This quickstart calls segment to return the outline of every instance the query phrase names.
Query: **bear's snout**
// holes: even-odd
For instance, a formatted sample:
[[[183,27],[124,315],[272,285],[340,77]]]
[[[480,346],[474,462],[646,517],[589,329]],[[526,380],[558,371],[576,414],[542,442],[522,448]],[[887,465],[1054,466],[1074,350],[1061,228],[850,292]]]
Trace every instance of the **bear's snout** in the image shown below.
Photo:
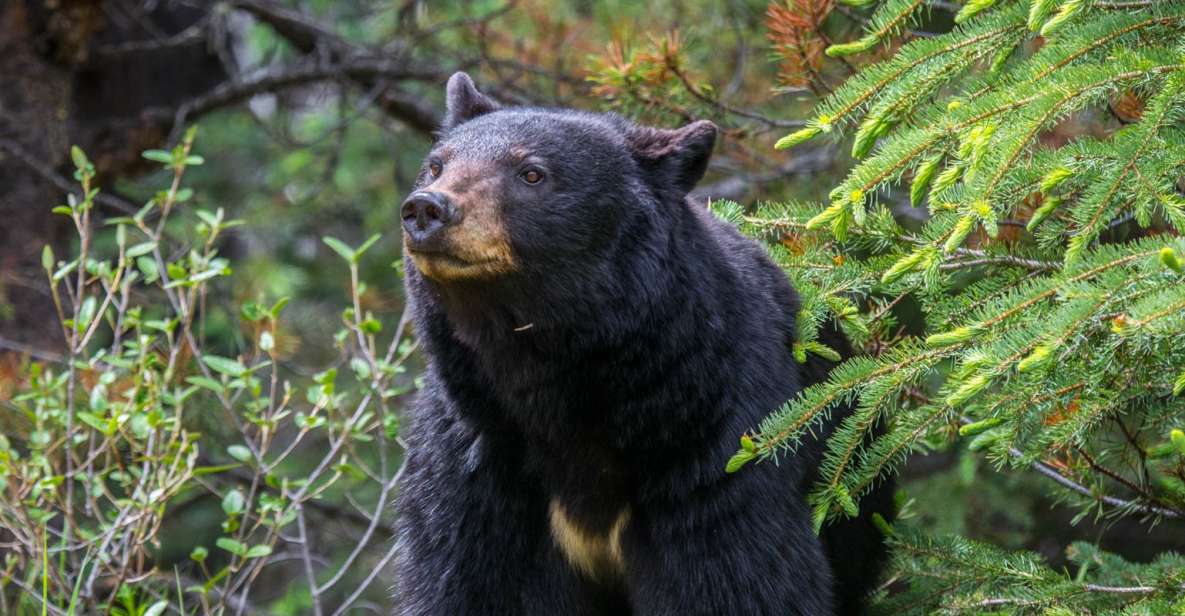
[[[406,232],[410,249],[429,251],[438,250],[439,238],[443,229],[455,223],[459,218],[458,210],[446,196],[438,192],[418,191],[408,197],[401,207],[401,215],[403,227]]]

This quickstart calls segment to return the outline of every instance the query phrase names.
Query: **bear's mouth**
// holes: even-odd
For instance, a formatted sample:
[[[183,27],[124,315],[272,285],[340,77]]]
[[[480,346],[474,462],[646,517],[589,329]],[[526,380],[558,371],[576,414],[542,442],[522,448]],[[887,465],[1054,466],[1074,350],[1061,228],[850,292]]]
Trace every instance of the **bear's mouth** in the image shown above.
[[[434,251],[423,251],[408,249],[409,256],[421,274],[432,280],[440,281],[487,278],[504,273],[510,269],[508,264],[496,259],[469,259],[450,252]]]

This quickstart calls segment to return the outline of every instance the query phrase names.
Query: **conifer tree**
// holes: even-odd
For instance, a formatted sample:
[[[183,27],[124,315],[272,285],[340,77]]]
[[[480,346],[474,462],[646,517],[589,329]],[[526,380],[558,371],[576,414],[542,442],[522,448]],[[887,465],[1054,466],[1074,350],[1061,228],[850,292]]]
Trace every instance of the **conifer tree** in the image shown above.
[[[1048,491],[1089,514],[1133,517],[1149,524],[1185,516],[1185,222],[1182,176],[1185,169],[1185,2],[1145,0],[967,0],[949,33],[907,41],[881,61],[867,64],[819,104],[807,126],[780,139],[779,149],[828,138],[849,144],[856,164],[823,203],[772,203],[748,213],[735,203],[715,203],[716,212],[764,240],[803,296],[796,356],[836,354],[819,341],[820,324],[833,319],[868,353],[843,362],[824,383],[811,387],[770,415],[744,442],[729,466],[735,473],[789,451],[839,405],[852,402],[857,410],[841,423],[829,444],[811,500],[818,526],[857,513],[860,497],[920,449],[964,443],[998,467],[1029,468],[1049,478]],[[886,613],[1185,613],[1185,560],[1171,553],[1145,565],[1126,562],[1084,543],[1070,547],[1076,571],[1055,571],[1033,554],[1011,553],[965,539],[924,536],[900,525],[886,528],[908,589],[883,603]],[[826,55],[854,57],[893,43],[929,6],[920,0],[885,0],[874,8],[857,40],[827,47]],[[899,307],[919,305],[926,321],[920,325],[898,323]],[[924,216],[901,216],[912,207],[927,209]],[[867,444],[877,424],[886,428]]]

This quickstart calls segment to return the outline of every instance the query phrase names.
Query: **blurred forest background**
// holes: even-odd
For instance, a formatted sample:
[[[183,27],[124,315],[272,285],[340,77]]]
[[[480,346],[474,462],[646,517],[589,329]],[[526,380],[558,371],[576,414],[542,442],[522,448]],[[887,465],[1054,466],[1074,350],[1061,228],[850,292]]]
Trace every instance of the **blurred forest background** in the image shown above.
[[[62,599],[50,613],[64,613],[73,593],[133,615],[146,613],[170,595],[186,595],[189,613],[216,604],[238,613],[389,612],[390,492],[399,462],[398,419],[415,387],[414,341],[403,337],[397,208],[415,176],[441,116],[444,81],[456,70],[469,71],[481,89],[503,102],[616,111],[648,123],[672,126],[707,117],[723,128],[723,140],[695,200],[822,200],[852,164],[846,150],[820,140],[784,153],[773,150],[774,141],[801,126],[811,107],[859,67],[893,54],[892,44],[850,60],[824,57],[826,46],[853,38],[867,23],[866,14],[830,0],[650,0],[480,0],[456,3],[415,0],[6,0],[0,8],[0,428],[10,443],[36,442],[40,423],[33,398],[10,400],[77,354],[58,321],[46,276],[43,246],[63,256],[80,249],[73,217],[50,214],[72,194],[83,203],[75,169],[91,170],[97,248],[117,250],[108,222],[125,223],[153,199],[180,204],[141,256],[168,246],[160,262],[181,258],[211,238],[210,277],[197,281],[192,265],[194,332],[210,357],[192,386],[253,400],[250,358],[272,361],[260,378],[291,383],[292,395],[328,412],[329,425],[278,423],[277,434],[293,444],[282,464],[263,473],[213,399],[189,403],[184,429],[203,438],[190,479],[201,488],[180,488],[155,515],[151,533],[129,535],[127,578],[97,576],[94,563],[85,579],[43,579],[21,548],[39,535],[23,535],[14,517],[0,533],[0,612],[40,613],[43,588]],[[933,453],[910,460],[901,487],[905,521],[929,532],[952,533],[1040,553],[1058,568],[1074,540],[1096,541],[1132,560],[1147,560],[1166,549],[1185,550],[1185,531],[1150,533],[1138,520],[1100,518],[1052,501],[1034,472],[993,473],[963,446],[935,446]],[[303,499],[298,526],[290,518],[251,556],[237,520],[253,503],[294,497]],[[905,40],[949,31],[959,7],[933,0]],[[384,369],[383,404],[356,416],[351,413]],[[332,482],[309,492],[293,486],[326,463],[332,465]],[[1045,138],[1056,141],[1092,131],[1090,121],[1069,121]],[[182,171],[191,194],[159,196]],[[892,207],[903,218],[924,216],[900,195]],[[901,322],[920,321],[919,308],[906,302],[897,310]],[[141,302],[164,304],[168,291],[146,290]],[[193,151],[172,152],[197,125]],[[42,540],[65,547],[71,538],[51,534]],[[380,361],[391,338],[395,361]],[[239,545],[218,542],[223,534],[244,539]],[[350,252],[378,233],[362,254]],[[87,158],[70,157],[75,144]]]

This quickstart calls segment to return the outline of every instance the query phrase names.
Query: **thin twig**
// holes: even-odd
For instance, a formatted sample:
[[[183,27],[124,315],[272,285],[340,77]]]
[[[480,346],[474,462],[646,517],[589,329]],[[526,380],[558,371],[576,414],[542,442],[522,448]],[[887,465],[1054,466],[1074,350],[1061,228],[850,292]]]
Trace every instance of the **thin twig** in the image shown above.
[[[13,156],[39,175],[64,192],[74,195],[81,203],[82,195],[75,185],[57,173],[47,164],[39,160],[16,142],[7,138],[0,138],[0,149]],[[138,209],[134,204],[127,200],[114,194],[100,192],[94,197],[95,201],[111,208],[127,214],[135,214]]]
[[[771,118],[753,111],[736,107],[704,93],[694,84],[672,59],[668,59],[667,68],[680,79],[685,89],[696,98],[707,104],[730,114],[758,121],[771,127],[784,128],[800,128],[806,125],[806,121],[800,120],[786,120]]]
[[[298,506],[297,511],[297,521],[299,536],[300,552],[306,578],[314,615],[321,616],[322,610],[320,592],[312,566],[308,543],[308,536],[303,508]]]
[[[60,363],[64,360],[63,356],[54,352],[41,349],[16,341],[0,337],[0,350],[10,351],[29,356],[42,361],[56,363]]]
[[[1061,269],[1061,264],[1056,262],[1027,259],[1010,255],[993,255],[981,250],[960,248],[952,253],[958,257],[976,257],[970,260],[948,262],[940,265],[939,270],[948,271],[984,265],[1010,265],[1024,268],[1033,271],[1056,271]]]

